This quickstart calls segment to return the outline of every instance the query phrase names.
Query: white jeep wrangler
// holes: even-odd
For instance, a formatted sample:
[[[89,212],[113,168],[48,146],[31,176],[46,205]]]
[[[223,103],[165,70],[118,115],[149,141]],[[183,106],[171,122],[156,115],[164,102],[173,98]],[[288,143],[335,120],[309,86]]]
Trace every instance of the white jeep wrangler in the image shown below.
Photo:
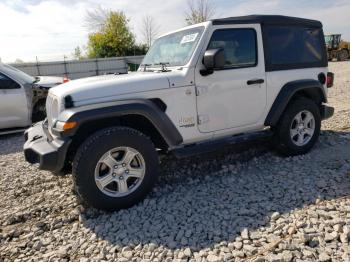
[[[328,73],[326,47],[321,23],[317,21],[290,17],[257,15],[213,20],[169,33],[157,39],[147,54],[137,73],[100,76],[73,81],[50,90],[47,102],[47,120],[37,124],[26,131],[24,149],[26,160],[31,163],[40,163],[39,168],[61,174],[72,173],[77,191],[84,201],[96,208],[107,210],[116,210],[129,207],[141,201],[152,188],[158,176],[158,154],[172,153],[179,157],[205,152],[224,144],[271,135],[277,150],[285,155],[295,155],[307,153],[319,138],[321,120],[332,117],[334,109],[327,106],[327,88],[333,85],[333,73]]]

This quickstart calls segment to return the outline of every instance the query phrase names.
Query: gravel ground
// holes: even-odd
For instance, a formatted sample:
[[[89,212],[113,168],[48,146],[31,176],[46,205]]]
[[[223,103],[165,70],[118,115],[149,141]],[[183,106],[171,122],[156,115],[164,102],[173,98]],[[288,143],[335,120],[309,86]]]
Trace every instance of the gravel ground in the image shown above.
[[[263,144],[257,144],[252,147],[238,150],[230,149],[201,157],[182,160],[167,158],[162,161],[160,182],[146,200],[132,208],[113,213],[105,213],[81,206],[73,193],[71,177],[54,177],[50,173],[39,171],[25,162],[21,151],[23,140],[21,136],[6,136],[0,138],[0,261],[290,261],[350,261],[350,102],[350,62],[330,64],[331,70],[336,73],[336,84],[330,93],[330,103],[337,108],[335,116],[324,123],[320,141],[312,152],[304,156],[281,158]]]

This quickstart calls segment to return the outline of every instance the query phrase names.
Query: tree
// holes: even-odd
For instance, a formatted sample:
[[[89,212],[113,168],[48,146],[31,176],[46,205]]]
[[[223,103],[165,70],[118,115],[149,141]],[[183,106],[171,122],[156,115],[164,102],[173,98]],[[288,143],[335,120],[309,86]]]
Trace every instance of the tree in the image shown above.
[[[97,31],[102,30],[103,26],[104,26],[107,19],[111,12],[111,10],[102,8],[103,7],[99,6],[96,9],[92,10],[88,10],[86,14],[85,19],[84,26],[90,31]]]
[[[156,39],[159,34],[160,28],[158,24],[155,21],[152,16],[147,15],[146,14],[142,20],[142,27],[141,27],[143,39],[144,42],[148,48],[152,45],[153,41]]]
[[[145,55],[147,52],[149,48],[146,44],[136,44],[134,47],[134,54],[132,55]]]
[[[131,32],[128,25],[129,21],[123,12],[109,11],[106,20],[101,24],[101,28],[92,33],[89,34],[88,49],[88,55],[90,58],[101,57],[109,57],[131,55],[135,54],[135,47],[136,47],[134,35]]]
[[[83,59],[83,54],[80,47],[78,46],[74,49],[73,56],[74,58],[79,60]]]
[[[211,19],[215,14],[215,8],[210,0],[188,0],[187,4],[188,6],[188,10],[185,14],[185,18],[188,25],[191,25],[207,21]]]

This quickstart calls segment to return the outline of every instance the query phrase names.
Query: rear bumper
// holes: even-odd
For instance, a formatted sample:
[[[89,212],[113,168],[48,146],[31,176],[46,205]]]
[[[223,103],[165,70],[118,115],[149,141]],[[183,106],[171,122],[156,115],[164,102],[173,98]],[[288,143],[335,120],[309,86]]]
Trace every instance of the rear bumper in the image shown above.
[[[26,161],[32,164],[39,163],[39,169],[44,170],[51,171],[55,173],[60,173],[64,166],[67,151],[71,141],[68,139],[64,140],[58,139],[52,139],[46,134],[44,125],[43,127],[43,122],[36,123],[37,124],[25,131],[25,136],[24,153]]]
[[[324,120],[329,118],[333,116],[334,114],[334,109],[335,108],[331,107],[325,105],[322,105],[321,112],[321,119]]]

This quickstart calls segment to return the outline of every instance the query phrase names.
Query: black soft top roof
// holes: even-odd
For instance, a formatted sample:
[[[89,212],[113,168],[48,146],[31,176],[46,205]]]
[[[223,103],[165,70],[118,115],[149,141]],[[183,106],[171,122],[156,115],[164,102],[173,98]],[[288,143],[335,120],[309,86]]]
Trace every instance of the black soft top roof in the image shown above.
[[[238,24],[243,24],[252,23],[250,24],[258,23],[264,25],[298,25],[316,28],[322,28],[322,24],[320,21],[301,18],[293,17],[278,15],[251,15],[247,16],[231,17],[219,19],[213,19],[212,21],[213,25],[217,25]]]

